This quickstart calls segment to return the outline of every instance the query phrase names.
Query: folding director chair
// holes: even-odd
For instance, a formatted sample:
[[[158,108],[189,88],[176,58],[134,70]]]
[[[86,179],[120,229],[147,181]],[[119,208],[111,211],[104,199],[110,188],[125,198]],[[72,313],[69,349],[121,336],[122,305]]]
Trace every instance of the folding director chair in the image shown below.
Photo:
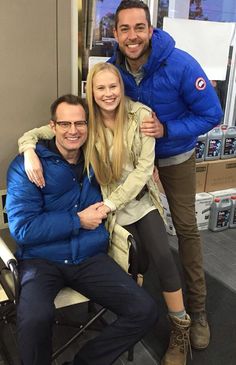
[[[4,314],[0,316],[0,322],[8,323],[12,320],[12,306],[14,309],[14,315],[15,313],[15,306],[17,305],[19,297],[19,281],[17,267],[17,261],[14,255],[0,236],[0,257],[4,264],[0,274],[0,282],[8,297],[7,300],[0,304],[4,306]],[[110,241],[109,254],[125,271],[131,274],[134,280],[137,280],[138,275],[137,272],[137,250],[136,243],[131,234],[122,227],[116,224]],[[58,294],[54,302],[56,310],[57,309],[76,304],[89,302],[88,298],[68,287],[64,287]],[[76,333],[65,343],[52,354],[52,361],[60,355],[99,318],[101,319],[107,309],[102,307],[102,308],[96,311],[88,321],[81,325],[79,327]],[[0,334],[0,349],[6,365],[13,365],[10,355]],[[133,361],[133,347],[128,352],[128,360]],[[7,306],[11,309],[7,310]]]

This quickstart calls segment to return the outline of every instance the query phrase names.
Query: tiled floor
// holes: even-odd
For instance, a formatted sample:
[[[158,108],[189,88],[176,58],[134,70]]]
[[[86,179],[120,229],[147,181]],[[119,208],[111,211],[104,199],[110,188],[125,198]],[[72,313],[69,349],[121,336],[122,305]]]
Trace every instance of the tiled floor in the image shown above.
[[[134,359],[131,363],[127,358],[127,353],[124,353],[113,365],[158,365],[158,362],[154,359],[150,353],[144,346],[140,341],[134,348]],[[85,333],[80,339],[75,342],[61,355],[57,359],[53,361],[52,365],[62,365],[66,361],[70,361],[83,345],[91,338],[97,335],[99,333],[94,330]],[[6,332],[4,332],[5,337],[7,336],[9,347],[9,351],[11,352],[11,356],[14,362],[14,365],[19,365],[17,354],[15,339],[15,327],[12,325],[7,328]],[[54,333],[57,338],[54,338],[54,346],[58,342],[62,343],[64,339],[68,338],[68,334],[73,334],[73,329],[68,327],[62,326],[56,326],[54,329]],[[4,361],[0,358],[0,365],[5,365]]]
[[[215,278],[223,283],[231,289],[236,291],[236,228],[218,232],[212,232],[208,230],[200,232],[202,240],[203,255],[204,263],[204,267],[205,271]],[[177,240],[176,236],[169,236],[169,241],[172,247],[177,247]]]

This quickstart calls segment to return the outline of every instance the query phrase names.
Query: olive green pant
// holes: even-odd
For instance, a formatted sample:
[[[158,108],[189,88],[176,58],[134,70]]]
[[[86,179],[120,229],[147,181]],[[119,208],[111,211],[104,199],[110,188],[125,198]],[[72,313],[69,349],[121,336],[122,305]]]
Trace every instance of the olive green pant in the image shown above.
[[[194,153],[190,158],[190,159],[180,164],[171,166],[158,167],[160,178],[166,194],[178,239],[179,250],[179,254],[183,270],[186,288],[187,308],[189,312],[197,312],[205,310],[206,292],[206,288],[205,277],[203,269],[203,265],[202,250],[200,236],[197,226],[195,214],[195,201],[196,185],[195,158]]]

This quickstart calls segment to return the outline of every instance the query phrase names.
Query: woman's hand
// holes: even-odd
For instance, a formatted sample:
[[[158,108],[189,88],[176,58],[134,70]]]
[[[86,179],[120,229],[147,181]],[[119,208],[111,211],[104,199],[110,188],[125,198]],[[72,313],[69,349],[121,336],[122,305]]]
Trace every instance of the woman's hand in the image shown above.
[[[25,171],[28,177],[31,182],[36,184],[37,187],[43,188],[45,185],[45,181],[44,179],[42,166],[40,161],[38,157],[33,148],[28,148],[24,153],[24,163]]]
[[[104,204],[100,206],[96,209],[99,211],[99,212],[106,215],[111,212],[111,209],[109,207]]]
[[[101,224],[103,219],[107,218],[107,214],[103,212],[99,209],[103,207],[103,202],[99,202],[92,205],[91,205],[82,211],[81,211],[76,214],[78,215],[80,219],[81,227],[85,229],[91,229],[91,230],[95,229]]]

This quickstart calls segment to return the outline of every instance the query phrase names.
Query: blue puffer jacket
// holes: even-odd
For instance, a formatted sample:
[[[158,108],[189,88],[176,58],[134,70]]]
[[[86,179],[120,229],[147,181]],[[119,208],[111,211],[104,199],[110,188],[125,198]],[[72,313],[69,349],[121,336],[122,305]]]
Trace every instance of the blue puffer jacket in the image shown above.
[[[113,57],[107,61],[112,63],[120,70],[125,86],[125,93],[134,100],[142,102],[152,108],[165,128],[165,137],[157,140],[156,145],[156,156],[160,158],[165,158],[189,151],[195,147],[196,140],[197,136],[206,133],[220,122],[222,115],[221,107],[217,96],[214,90],[202,69],[195,59],[185,52],[176,48],[173,38],[167,33],[159,29],[154,29],[151,44],[151,52],[147,62],[143,67],[144,76],[140,84],[137,85],[132,75],[125,70],[124,63],[124,57],[119,50],[118,45]]]
[[[81,227],[79,218],[76,213],[97,202],[102,201],[99,187],[93,175],[90,182],[87,176],[84,176],[82,184],[78,183],[73,171],[67,162],[57,154],[38,144],[37,147],[37,153],[40,158],[43,167],[46,185],[42,190],[29,181],[24,170],[24,162],[22,156],[17,156],[11,164],[8,171],[7,182],[8,189],[6,206],[8,215],[10,232],[18,244],[17,256],[24,259],[31,258],[42,258],[61,263],[71,263],[75,264],[79,263],[87,258],[103,252],[107,252],[108,244],[108,234],[103,224],[94,230],[86,230]]]

